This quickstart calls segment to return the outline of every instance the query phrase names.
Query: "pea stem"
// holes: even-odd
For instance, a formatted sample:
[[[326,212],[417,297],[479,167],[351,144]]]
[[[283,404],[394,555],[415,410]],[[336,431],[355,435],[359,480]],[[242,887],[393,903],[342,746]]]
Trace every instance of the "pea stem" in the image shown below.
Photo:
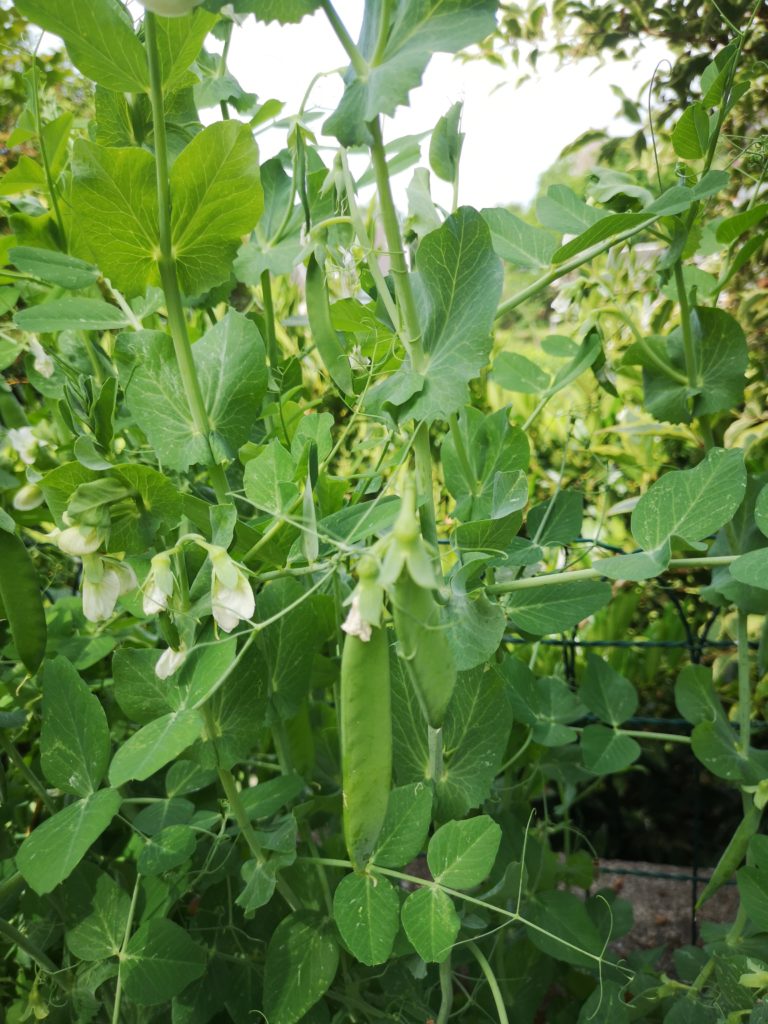
[[[159,253],[157,262],[166,302],[169,325],[177,363],[187,401],[196,431],[210,444],[211,428],[194,361],[183,308],[172,239],[171,200],[162,76],[158,48],[155,15],[146,11],[144,22],[151,91],[150,92],[155,143],[156,178],[158,207]],[[226,503],[228,487],[224,470],[215,460],[211,450],[207,468],[219,503]]]
[[[137,873],[121,946],[118,956],[118,969],[112,1018],[112,1024],[119,1024],[122,994],[122,966],[126,951],[131,935],[138,898],[141,876]]]
[[[453,985],[451,959],[450,952],[448,956],[439,966],[439,976],[441,995],[441,1001],[436,1024],[447,1024],[453,1005]]]
[[[39,778],[24,760],[13,742],[5,736],[4,731],[0,729],[0,744],[9,759],[26,780],[50,814],[54,814],[56,809],[53,802]]]
[[[276,337],[274,307],[270,272],[266,269],[261,276],[262,297],[263,299],[267,354],[270,366],[274,370],[278,365],[280,360]]]
[[[489,962],[479,947],[474,942],[470,942],[468,946],[478,963],[485,977],[491,991],[499,1020],[499,1024],[509,1024],[509,1019],[506,1012],[503,996],[500,989],[499,984]]]
[[[738,708],[739,742],[740,752],[744,758],[748,758],[750,749],[752,697],[751,690],[747,619],[747,613],[739,608],[737,615],[738,677]]]
[[[432,780],[435,785],[439,782],[443,773],[443,759],[442,728],[434,728],[428,725],[428,744],[429,760],[428,775]]]

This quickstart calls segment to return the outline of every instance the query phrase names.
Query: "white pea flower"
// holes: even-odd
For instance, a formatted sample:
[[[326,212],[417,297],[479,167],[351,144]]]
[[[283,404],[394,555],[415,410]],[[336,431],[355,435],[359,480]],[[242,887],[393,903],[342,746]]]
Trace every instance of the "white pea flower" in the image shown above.
[[[208,546],[213,572],[211,595],[213,616],[218,626],[226,632],[230,632],[242,620],[248,620],[253,617],[255,610],[255,601],[252,589],[244,573],[222,547]]]
[[[104,531],[99,527],[86,524],[78,524],[68,527],[63,530],[55,530],[49,535],[49,539],[55,541],[62,552],[74,556],[80,557],[95,553],[104,541]]]
[[[146,10],[165,17],[181,17],[190,13],[203,0],[139,0]]]
[[[40,506],[44,500],[44,495],[40,487],[33,483],[28,483],[20,488],[14,495],[12,500],[12,504],[15,509],[19,511],[30,511]]]
[[[36,338],[32,338],[29,343],[29,350],[34,358],[33,364],[36,371],[43,377],[47,379],[51,378],[55,371],[54,363],[51,357]]]
[[[118,598],[136,587],[137,583],[135,574],[130,566],[112,559],[108,559],[86,554],[83,558],[84,573],[82,590],[83,612],[88,621],[97,622],[107,619],[113,614]]]
[[[363,355],[360,344],[355,344],[352,349],[348,357],[349,364],[352,369],[358,371],[365,371],[371,366],[371,359]]]
[[[35,436],[31,427],[26,426],[18,428],[12,428],[7,431],[7,438],[8,442],[17,453],[21,460],[27,465],[31,465],[35,462],[36,450],[39,442]]]
[[[356,636],[364,642],[370,641],[372,633],[372,626],[363,617],[361,613],[359,593],[355,593],[352,598],[349,612],[346,619],[342,625],[342,630],[349,635]]]
[[[155,666],[155,674],[158,679],[166,679],[175,673],[181,666],[184,662],[187,656],[187,650],[182,646],[178,651],[170,647],[164,650],[157,662]]]
[[[174,589],[174,579],[171,569],[171,558],[167,552],[161,552],[152,558],[149,572],[144,585],[143,610],[145,615],[152,615],[165,611]]]

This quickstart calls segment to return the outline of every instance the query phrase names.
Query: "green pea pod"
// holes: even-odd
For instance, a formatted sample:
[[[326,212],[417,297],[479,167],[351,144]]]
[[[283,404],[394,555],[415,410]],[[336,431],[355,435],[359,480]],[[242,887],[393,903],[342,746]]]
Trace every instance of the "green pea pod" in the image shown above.
[[[24,544],[15,534],[0,531],[0,597],[20,659],[31,674],[37,670],[44,656],[47,636],[45,615],[36,571]]]
[[[762,818],[763,810],[758,808],[751,802],[741,822],[736,829],[704,889],[696,902],[696,910],[700,909],[703,904],[730,879],[741,865],[746,855],[748,846],[751,839],[756,833]]]
[[[349,361],[331,319],[330,307],[324,272],[313,255],[309,259],[306,280],[306,296],[307,310],[310,328],[314,342],[327,369],[336,386],[344,393],[353,394],[352,376]]]
[[[434,730],[441,727],[454,690],[456,679],[455,661],[442,620],[441,609],[431,590],[417,584],[405,570],[394,587],[393,616],[401,655],[406,662],[411,679],[415,687],[429,724]]]
[[[389,649],[386,628],[376,627],[367,642],[352,634],[345,638],[341,668],[341,736],[344,836],[350,858],[357,869],[362,869],[373,851],[385,818],[391,785],[392,755]]]

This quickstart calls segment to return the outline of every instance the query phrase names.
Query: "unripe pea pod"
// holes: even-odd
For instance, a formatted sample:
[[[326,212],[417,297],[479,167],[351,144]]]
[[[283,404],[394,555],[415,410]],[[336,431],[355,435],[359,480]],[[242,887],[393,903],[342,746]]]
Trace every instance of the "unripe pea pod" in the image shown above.
[[[140,0],[145,9],[150,12],[165,17],[181,17],[191,13],[194,8],[200,4],[203,0]]]
[[[36,672],[43,658],[47,639],[46,619],[36,571],[25,545],[15,534],[0,530],[0,600],[20,659],[29,672]]]
[[[341,665],[340,717],[344,837],[350,859],[359,871],[364,867],[375,846],[385,818],[391,785],[392,751],[389,648],[386,627],[373,627],[370,640],[365,641],[356,635],[346,635]]]
[[[756,834],[762,818],[763,810],[757,807],[754,803],[750,803],[741,821],[730,840],[704,889],[696,902],[696,911],[726,883],[730,880],[745,858],[750,840]]]
[[[404,571],[393,588],[393,617],[401,656],[405,661],[428,723],[434,729],[441,728],[456,684],[456,669],[454,657],[442,620],[441,607],[436,600],[433,591],[419,585]]]

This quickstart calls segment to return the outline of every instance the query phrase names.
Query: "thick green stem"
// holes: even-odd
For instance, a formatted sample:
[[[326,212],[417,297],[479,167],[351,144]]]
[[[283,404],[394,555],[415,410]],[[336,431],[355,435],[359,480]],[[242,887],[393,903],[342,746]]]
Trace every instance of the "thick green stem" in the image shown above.
[[[41,159],[55,219],[63,250],[68,250],[66,233],[58,202],[56,189],[46,145],[43,135],[43,128],[40,107],[37,70],[36,52],[32,64],[32,88],[33,110],[36,131],[38,138]]]
[[[737,622],[738,666],[738,708],[739,746],[742,756],[746,758],[749,756],[750,745],[752,698],[750,676],[750,666],[747,621],[747,613],[739,608]]]
[[[442,728],[436,729],[428,725],[428,747],[429,757],[428,776],[436,784],[441,779],[443,772],[443,744],[442,746],[443,735]]]
[[[478,963],[485,977],[491,991],[499,1020],[499,1024],[509,1024],[509,1019],[506,1012],[504,1000],[498,981],[488,961],[476,943],[470,942],[468,946]]]
[[[269,270],[265,270],[261,276],[262,295],[263,299],[267,355],[271,368],[275,369],[279,363],[279,352],[276,339],[274,307],[271,283],[271,276]]]
[[[118,971],[112,1017],[112,1024],[119,1024],[122,994],[122,964],[131,935],[139,893],[141,876],[137,874],[135,882],[122,942],[118,957]]]
[[[453,1005],[453,985],[451,961],[451,954],[439,965],[439,974],[441,997],[440,1007],[436,1021],[436,1024],[447,1024]]]
[[[355,44],[332,4],[330,0],[321,0],[321,5],[336,35],[348,56],[358,78],[364,81],[368,73],[368,64],[360,51]]]
[[[453,441],[459,463],[465,478],[468,489],[473,496],[477,493],[478,481],[470,460],[461,429],[459,424],[458,415],[454,414],[449,419],[449,425],[452,442]]]
[[[507,582],[489,585],[485,587],[486,592],[492,594],[502,594],[523,589],[529,589],[544,585],[557,585],[561,583],[604,578],[605,574],[600,569],[586,569],[582,570],[551,573]],[[738,555],[671,559],[667,569],[690,568],[708,568],[730,564],[735,561]]]
[[[165,296],[168,318],[175,354],[187,401],[196,430],[209,444],[211,429],[193,358],[178,281],[176,260],[174,255],[172,238],[171,201],[162,77],[157,42],[155,16],[147,11],[144,21],[151,90],[150,95],[154,127],[159,242],[158,267]],[[224,503],[227,498],[227,483],[223,468],[216,462],[211,451],[208,464],[211,480],[219,502]]]
[[[0,919],[0,936],[4,937],[10,945],[15,945],[25,953],[44,971],[48,974],[67,992],[66,986],[59,976],[60,970],[40,948],[31,940],[7,921]]]
[[[693,337],[690,310],[687,293],[684,280],[682,263],[677,261],[674,268],[674,272],[679,305],[686,371],[689,386],[692,390],[699,385],[697,358]]]

